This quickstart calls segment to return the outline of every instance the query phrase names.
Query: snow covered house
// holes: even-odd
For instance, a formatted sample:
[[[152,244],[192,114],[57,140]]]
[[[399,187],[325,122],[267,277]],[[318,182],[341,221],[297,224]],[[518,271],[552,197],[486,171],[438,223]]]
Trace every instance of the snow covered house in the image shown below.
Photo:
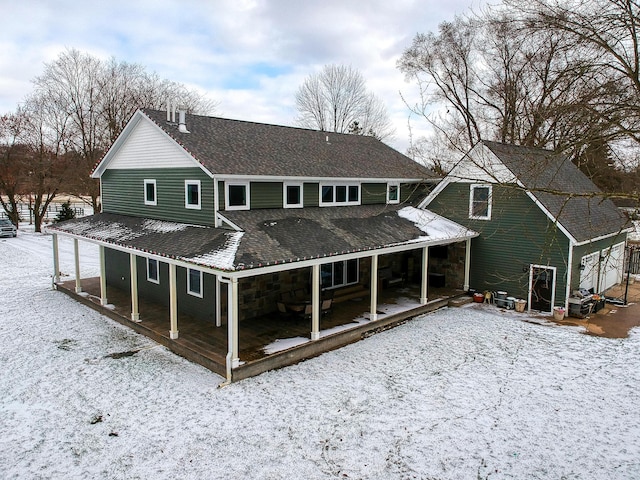
[[[527,299],[530,309],[550,312],[553,306],[568,307],[575,290],[583,289],[599,294],[622,280],[627,220],[610,200],[605,199],[599,189],[568,159],[547,150],[481,141],[463,158],[420,205],[481,233],[472,243],[470,288],[480,291],[506,291],[509,296]]]
[[[114,297],[125,298],[129,325],[190,358],[197,349],[202,364],[235,380],[289,363],[350,342],[373,330],[439,305],[429,301],[430,286],[461,293],[468,289],[471,240],[478,233],[416,206],[436,180],[431,172],[373,137],[332,133],[187,114],[150,110],[137,111],[92,174],[101,181],[102,213],[50,226],[56,247],[59,235],[99,245],[101,261],[98,301],[105,308]],[[278,341],[292,336],[291,325],[302,325],[305,332],[296,342],[298,346],[257,362],[245,344],[273,343],[267,327],[275,328]],[[410,285],[416,286],[415,305],[400,313],[383,310],[379,298],[406,296]],[[90,283],[81,282],[77,261],[75,292],[78,299]],[[356,304],[359,312],[342,308],[352,299],[370,300]],[[55,285],[63,289],[55,259]],[[275,351],[272,345],[262,345],[265,352]],[[359,313],[363,321],[353,323]]]

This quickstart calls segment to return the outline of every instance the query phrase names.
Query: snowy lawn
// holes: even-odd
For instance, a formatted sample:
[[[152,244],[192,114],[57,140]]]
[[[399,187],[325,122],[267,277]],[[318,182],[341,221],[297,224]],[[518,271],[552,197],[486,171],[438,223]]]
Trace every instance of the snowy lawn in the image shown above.
[[[628,339],[615,340],[585,336],[576,328],[531,324],[523,317],[480,305],[459,309],[444,309],[315,359],[218,389],[222,378],[171,353],[51,288],[51,237],[20,231],[18,238],[0,240],[0,310],[1,314],[0,387],[0,478],[197,479],[550,479],[640,479],[640,336],[634,331]],[[96,248],[81,243],[82,263],[83,275],[96,275]],[[73,272],[72,241],[61,239],[62,271]]]

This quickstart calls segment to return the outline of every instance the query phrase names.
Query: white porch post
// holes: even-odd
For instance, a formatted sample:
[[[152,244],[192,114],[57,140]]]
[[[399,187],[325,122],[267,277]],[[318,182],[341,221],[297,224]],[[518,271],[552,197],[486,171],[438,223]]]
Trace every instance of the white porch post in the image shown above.
[[[58,235],[54,233],[52,236],[53,260],[53,268],[54,268],[52,280],[52,287],[55,287],[55,284],[59,282],[60,277],[59,262]]]
[[[107,298],[106,270],[105,261],[105,255],[104,246],[100,245],[99,248],[100,272],[100,285],[101,305],[105,307],[108,303]]]
[[[465,265],[464,284],[463,288],[465,292],[469,290],[470,274],[470,269],[471,247],[471,239],[466,239]]]
[[[220,277],[217,275],[215,275],[215,303],[216,327],[220,327],[222,323],[221,320],[221,286]]]
[[[74,238],[74,249],[75,271],[75,292],[78,293],[82,292],[80,273],[79,247],[79,243],[77,238]]]
[[[371,300],[370,305],[370,320],[373,321],[377,320],[377,302],[378,280],[378,255],[376,254],[371,257],[371,291],[370,296]]]
[[[231,281],[229,292],[228,320],[228,326],[231,330],[230,338],[232,339],[231,351],[232,355],[231,361],[234,368],[240,365],[239,350],[238,313],[238,279],[234,277]]]
[[[427,304],[428,300],[428,280],[429,282],[428,273],[428,267],[429,247],[427,246],[423,248],[422,263],[422,275],[421,294],[420,303],[423,305]]]
[[[169,278],[170,300],[170,339],[179,339],[178,324],[177,297],[176,280],[176,265],[170,262],[169,267]]]
[[[136,254],[130,253],[130,270],[131,304],[132,308],[131,315],[131,320],[135,322],[139,322],[140,320],[139,314],[138,293],[137,266],[137,259]]]
[[[312,317],[311,340],[318,340],[320,337],[320,264],[314,264],[312,268]]]

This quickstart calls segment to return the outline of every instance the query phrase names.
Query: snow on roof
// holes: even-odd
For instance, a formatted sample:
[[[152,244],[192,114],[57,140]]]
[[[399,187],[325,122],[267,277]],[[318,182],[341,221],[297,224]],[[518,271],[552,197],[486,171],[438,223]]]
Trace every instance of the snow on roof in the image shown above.
[[[414,223],[415,226],[427,234],[429,240],[454,240],[471,236],[477,236],[478,233],[432,212],[428,210],[407,206],[398,211],[399,216]]]

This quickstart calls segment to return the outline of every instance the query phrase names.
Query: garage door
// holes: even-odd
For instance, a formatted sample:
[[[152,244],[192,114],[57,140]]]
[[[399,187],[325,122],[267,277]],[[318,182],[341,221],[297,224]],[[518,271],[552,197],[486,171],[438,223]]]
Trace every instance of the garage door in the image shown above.
[[[622,281],[623,272],[624,250],[624,242],[608,249],[602,250],[602,255],[603,259],[601,265],[601,275],[600,290],[603,291]]]

